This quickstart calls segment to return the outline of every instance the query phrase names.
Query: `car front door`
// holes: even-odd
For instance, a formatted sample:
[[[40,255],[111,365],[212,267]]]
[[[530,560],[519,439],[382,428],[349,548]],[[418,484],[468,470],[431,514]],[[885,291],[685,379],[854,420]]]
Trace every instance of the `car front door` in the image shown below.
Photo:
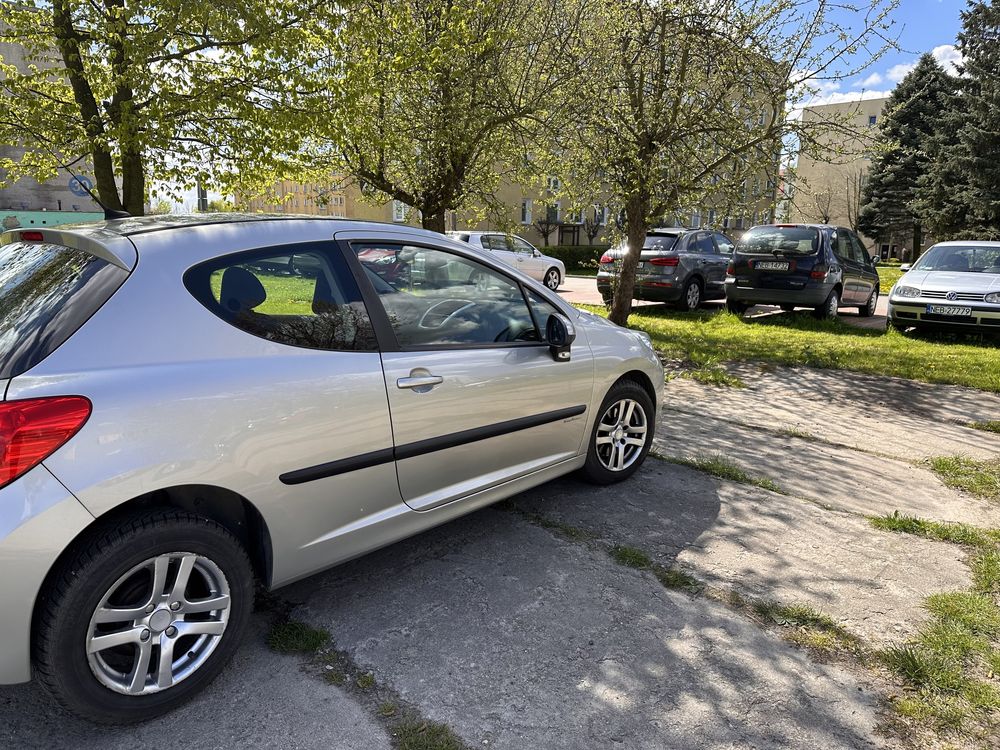
[[[862,275],[862,270],[855,257],[854,250],[851,240],[849,230],[842,228],[836,228],[831,238],[832,247],[838,263],[842,268],[843,278],[843,291],[841,297],[842,303],[853,305],[859,303],[860,294],[859,287]]]
[[[858,264],[860,272],[858,280],[858,301],[863,304],[868,301],[879,282],[878,276],[870,255],[858,236],[852,231],[850,237],[854,251],[855,260]]]
[[[517,267],[524,273],[537,280],[542,280],[547,269],[546,262],[542,259],[541,254],[534,246],[517,236],[509,236],[508,240],[510,247],[517,257]]]
[[[506,236],[501,234],[485,234],[481,236],[481,241],[484,248],[489,251],[500,261],[512,267],[518,267],[518,257],[509,246]]]
[[[530,306],[521,284],[504,273],[454,250],[396,239],[352,237],[348,245],[359,257],[374,249],[392,253],[414,267],[409,286],[390,286],[366,271],[372,285],[368,292],[382,317],[377,321],[386,389],[392,418],[397,474],[403,499],[412,509],[424,511],[569,460],[583,450],[585,425],[593,387],[593,358],[586,344],[575,345],[569,362],[555,362],[542,337],[549,310],[556,309],[537,295]]]

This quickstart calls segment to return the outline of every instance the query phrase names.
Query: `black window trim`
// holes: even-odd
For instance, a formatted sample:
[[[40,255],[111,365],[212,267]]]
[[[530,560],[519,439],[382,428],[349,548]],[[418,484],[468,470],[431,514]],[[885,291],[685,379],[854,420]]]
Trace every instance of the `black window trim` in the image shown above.
[[[334,239],[315,239],[254,248],[246,248],[199,261],[186,269],[182,275],[182,283],[192,298],[200,304],[212,315],[230,327],[256,339],[284,346],[311,351],[339,353],[378,353],[381,342],[368,299],[364,296],[364,287],[357,283],[356,274],[348,261],[347,266],[357,286],[370,322],[375,331],[376,347],[369,349],[337,349],[322,347],[309,347],[283,341],[268,339],[234,325],[223,317],[214,312],[213,308],[218,306],[209,283],[207,290],[189,282],[190,277],[204,267],[212,265],[224,266],[227,259],[238,257],[254,258],[275,255],[294,255],[298,252],[306,252],[295,248],[309,247],[313,251],[328,256],[328,262],[341,250]],[[331,267],[332,273],[337,270]]]
[[[341,238],[337,242],[357,282],[374,327],[381,352],[412,352],[549,347],[544,338],[544,327],[540,328],[527,298],[524,284],[502,269],[489,264],[472,254],[463,252],[456,248],[439,246],[420,238],[405,238],[396,236],[386,239],[375,236]],[[475,263],[484,265],[497,274],[506,278],[509,282],[518,287],[540,340],[536,342],[504,342],[469,344],[441,344],[400,346],[383,304],[365,272],[363,265],[353,250],[352,244],[380,243],[387,245],[406,245],[453,254]],[[542,299],[549,299],[543,294]],[[560,310],[558,305],[552,305]]]

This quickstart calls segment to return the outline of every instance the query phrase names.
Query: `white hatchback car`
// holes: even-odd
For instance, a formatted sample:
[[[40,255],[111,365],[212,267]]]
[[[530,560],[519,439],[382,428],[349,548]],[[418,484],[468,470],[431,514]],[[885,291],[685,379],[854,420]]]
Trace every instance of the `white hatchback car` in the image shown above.
[[[118,220],[76,229],[20,229],[0,234],[0,650],[0,684],[24,682],[34,675],[65,707],[95,722],[131,722],[166,712],[196,694],[226,665],[248,623],[255,582],[273,589],[573,471],[599,484],[626,479],[648,454],[664,385],[663,370],[648,337],[571,307],[544,287],[491,256],[432,232],[399,226],[325,219],[201,215]]]
[[[492,253],[503,262],[540,281],[553,291],[557,290],[564,280],[566,275],[564,263],[559,259],[544,255],[530,243],[518,236],[496,232],[470,231],[453,231],[446,234],[450,237],[469,244]]]

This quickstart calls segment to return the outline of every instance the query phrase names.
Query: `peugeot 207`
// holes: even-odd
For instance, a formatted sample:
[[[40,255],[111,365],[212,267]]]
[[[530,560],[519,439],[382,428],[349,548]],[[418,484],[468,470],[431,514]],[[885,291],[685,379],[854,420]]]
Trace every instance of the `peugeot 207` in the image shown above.
[[[276,588],[575,470],[601,485],[623,480],[638,469],[650,447],[665,378],[649,338],[568,306],[548,289],[483,252],[422,229],[338,220],[205,215],[194,217],[122,219],[76,229],[13,230],[0,235],[0,572],[0,684],[36,679],[69,710],[100,723],[130,722],[161,714],[191,698],[224,668],[246,630],[256,584]]]

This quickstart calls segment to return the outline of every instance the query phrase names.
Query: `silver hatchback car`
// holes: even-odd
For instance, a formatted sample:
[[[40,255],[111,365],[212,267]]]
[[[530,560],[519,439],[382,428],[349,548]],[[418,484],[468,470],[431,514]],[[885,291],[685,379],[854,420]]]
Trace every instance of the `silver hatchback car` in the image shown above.
[[[649,451],[665,378],[649,338],[568,306],[548,289],[471,246],[423,230],[339,220],[205,215],[119,220],[77,229],[13,230],[0,236],[0,572],[0,684],[37,679],[67,708],[96,722],[138,721],[168,711],[193,696],[224,668],[248,623],[255,583],[274,589],[574,470],[599,484],[620,481],[635,471]]]

